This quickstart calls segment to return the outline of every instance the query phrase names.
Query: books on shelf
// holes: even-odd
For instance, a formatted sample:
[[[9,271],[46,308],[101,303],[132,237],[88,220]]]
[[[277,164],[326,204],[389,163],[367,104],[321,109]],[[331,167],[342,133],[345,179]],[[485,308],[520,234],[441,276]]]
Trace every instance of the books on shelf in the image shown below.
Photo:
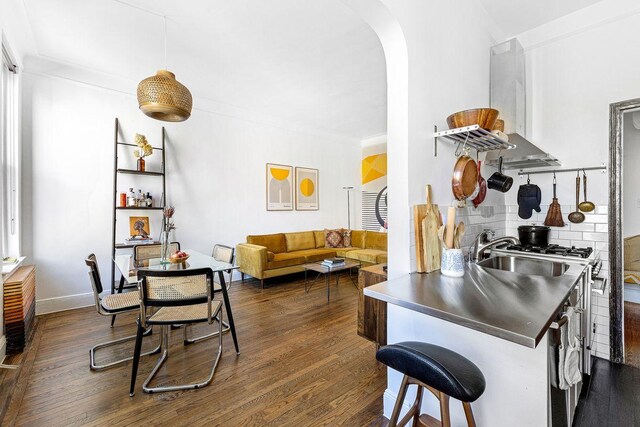
[[[345,265],[345,259],[343,258],[329,258],[321,262],[321,265],[331,268],[332,267],[336,267]]]
[[[145,238],[138,236],[133,236],[135,237],[130,237],[125,239],[124,242],[127,244],[152,244],[157,242],[152,238],[150,237]]]

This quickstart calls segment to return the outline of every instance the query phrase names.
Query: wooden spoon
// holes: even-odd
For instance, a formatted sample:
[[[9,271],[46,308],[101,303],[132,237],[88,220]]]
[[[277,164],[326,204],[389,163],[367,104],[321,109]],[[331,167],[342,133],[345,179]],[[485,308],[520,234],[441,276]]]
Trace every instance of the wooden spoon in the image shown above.
[[[457,226],[455,230],[454,243],[455,248],[460,248],[461,246],[461,240],[464,234],[465,230],[465,226],[464,222],[461,221]]]
[[[581,212],[579,210],[579,202],[580,184],[580,180],[579,171],[576,180],[576,211],[573,212],[569,214],[568,218],[570,222],[575,223],[582,223],[585,219],[585,215]]]
[[[447,244],[446,246],[444,235],[445,231],[445,227],[446,226],[442,225],[438,228],[438,236],[441,243],[443,247],[447,248]]]
[[[595,208],[595,206],[593,202],[587,201],[587,177],[585,172],[583,169],[583,175],[584,195],[584,199],[585,201],[579,204],[579,210],[583,212],[592,212]]]

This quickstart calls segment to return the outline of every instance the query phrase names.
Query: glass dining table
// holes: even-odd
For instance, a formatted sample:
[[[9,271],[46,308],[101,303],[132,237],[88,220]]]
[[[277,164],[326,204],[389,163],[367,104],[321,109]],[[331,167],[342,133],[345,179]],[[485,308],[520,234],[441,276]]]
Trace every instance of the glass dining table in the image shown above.
[[[240,354],[231,306],[225,281],[224,273],[238,269],[238,266],[228,263],[215,260],[213,257],[193,250],[184,250],[190,256],[187,260],[181,263],[162,263],[160,258],[155,258],[139,261],[135,261],[131,254],[115,255],[114,262],[122,275],[121,284],[136,285],[138,280],[137,275],[138,270],[177,270],[175,271],[203,268],[210,268],[213,272],[218,274],[220,288],[214,290],[222,292],[224,303],[231,332],[237,354]]]

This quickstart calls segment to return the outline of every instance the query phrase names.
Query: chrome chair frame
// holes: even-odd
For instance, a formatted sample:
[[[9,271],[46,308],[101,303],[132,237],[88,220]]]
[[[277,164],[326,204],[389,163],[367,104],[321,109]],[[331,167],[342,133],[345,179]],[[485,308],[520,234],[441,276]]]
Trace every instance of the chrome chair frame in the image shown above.
[[[202,388],[211,383],[222,354],[223,301],[213,301],[214,288],[213,273],[210,268],[201,268],[187,271],[175,270],[162,271],[144,270],[138,272],[140,300],[140,316],[138,320],[138,325],[130,388],[130,397],[134,396],[135,385],[142,339],[145,328],[155,325],[161,326],[161,355],[153,369],[143,384],[142,388],[144,393],[154,393]],[[205,321],[210,324],[217,320],[219,327],[216,333],[218,337],[218,351],[208,377],[202,382],[172,386],[166,386],[148,387],[150,383],[168,358],[169,350],[170,326],[175,323],[185,325],[185,338],[187,326],[193,323],[202,323]],[[147,296],[147,277],[185,277],[206,275],[206,296],[197,296],[180,300],[171,299],[161,300],[153,300]],[[182,319],[174,319],[155,321],[147,313],[147,308],[157,308],[162,311],[162,307],[187,306],[208,303],[206,320],[201,319],[194,322],[186,322]],[[215,309],[211,306],[213,302],[217,303]]]
[[[136,262],[153,258],[160,258],[161,244],[159,243],[154,243],[152,244],[141,244],[133,246],[133,258],[134,262]],[[118,294],[122,293],[125,283],[125,278],[121,276],[118,287],[117,292]],[[180,250],[180,242],[170,242],[170,251],[176,250]],[[158,253],[149,254],[141,255],[140,253],[153,248],[158,248]],[[113,313],[111,321],[111,326],[113,327],[117,316]]]
[[[100,275],[96,258],[92,252],[84,261],[90,269],[89,274],[90,281],[92,285],[95,306],[98,313],[103,316],[111,316],[127,312],[132,312],[138,310],[139,304],[129,305],[115,310],[106,308],[103,304],[103,300],[100,295],[103,291]],[[97,351],[101,349],[117,345],[129,341],[135,340],[136,335],[129,336],[95,345],[89,350],[90,360],[90,369],[93,371],[100,371],[132,360],[133,356],[117,360],[106,364],[100,365],[96,364],[95,360]],[[159,345],[154,349],[140,355],[145,356],[159,353],[161,347]],[[109,296],[112,298],[119,298],[125,294],[116,294]],[[144,332],[144,336],[150,335],[152,331],[149,329]]]
[[[230,263],[228,264],[233,264],[235,257],[235,248],[225,245],[215,244],[212,251],[212,256],[215,260]],[[190,338],[188,329],[190,325],[184,325],[184,330],[183,341],[185,345],[196,343],[217,336],[219,333],[218,331],[205,335],[193,338]],[[230,257],[224,258],[217,256],[217,249],[225,249],[230,252]],[[223,320],[222,325],[223,327],[220,333],[228,333],[230,330],[229,324]],[[225,272],[229,275],[229,280],[226,284],[227,290],[230,288],[232,280],[233,270],[229,270]],[[214,296],[216,292],[221,292],[220,284],[214,282]]]

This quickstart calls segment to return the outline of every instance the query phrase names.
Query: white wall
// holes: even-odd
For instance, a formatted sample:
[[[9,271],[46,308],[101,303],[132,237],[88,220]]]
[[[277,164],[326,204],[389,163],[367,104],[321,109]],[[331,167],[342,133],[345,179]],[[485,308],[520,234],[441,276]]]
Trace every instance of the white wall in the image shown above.
[[[627,113],[624,115],[623,134],[624,153],[623,162],[623,226],[623,237],[628,237],[640,234],[640,184],[640,143],[640,130],[636,129],[633,122],[633,115],[638,113]]]
[[[214,243],[234,245],[244,240],[247,234],[317,229],[325,227],[346,226],[347,213],[342,186],[360,182],[360,142],[287,130],[283,128],[194,109],[192,117],[185,123],[167,124],[167,180],[168,202],[176,206],[176,237],[184,247],[209,253]],[[37,296],[40,312],[71,307],[90,302],[87,293],[90,289],[83,257],[93,251],[98,257],[106,287],[109,274],[114,118],[119,116],[125,140],[132,141],[135,132],[144,133],[153,145],[160,144],[161,123],[147,118],[139,111],[133,95],[65,79],[26,71],[24,96],[25,188],[25,225],[24,250],[39,267]],[[319,169],[320,210],[309,212],[267,212],[265,208],[265,166],[268,162],[315,168]],[[140,176],[134,189],[149,190],[155,197],[160,195],[159,179]],[[122,212],[119,216],[124,223],[118,234],[125,237],[129,214]],[[158,152],[150,157],[146,167],[151,169],[158,160]],[[120,157],[133,165],[133,156],[125,150]],[[152,234],[157,234],[159,225],[152,222]],[[129,184],[124,184],[117,190],[125,192]]]
[[[530,140],[561,160],[565,168],[597,166],[608,161],[609,104],[638,97],[640,93],[636,70],[640,64],[640,41],[636,34],[640,19],[637,3],[624,0],[606,0],[518,36],[526,50],[527,72],[527,94]],[[597,336],[601,342],[599,356],[607,358],[609,336],[608,305],[608,289],[604,296],[594,298],[594,310]],[[601,209],[608,207],[608,173],[588,172],[588,198],[598,206],[601,216],[607,213]],[[575,174],[558,175],[558,197],[566,217],[569,207],[575,203]],[[599,220],[595,245],[599,249],[603,260],[603,274],[608,274],[608,251],[606,221]],[[541,187],[543,194],[542,205],[548,205],[551,200],[552,176],[532,176],[532,181]],[[507,205],[516,205],[516,193],[512,191],[507,197]],[[574,225],[567,225],[566,231],[581,233],[589,230],[578,230]]]
[[[447,115],[458,110],[488,105],[489,99],[489,48],[495,41],[486,26],[491,20],[475,1],[442,2],[431,2],[384,0],[385,4],[400,24],[406,43],[408,55],[408,147],[396,147],[393,136],[389,132],[388,157],[389,189],[389,246],[390,254],[399,253],[415,262],[410,205],[424,202],[424,185],[429,184],[433,185],[434,201],[444,208],[452,202],[450,180],[455,160],[454,147],[440,144],[438,158],[433,157],[433,125],[444,126]],[[388,324],[409,326],[415,323],[415,314],[400,310],[389,310]],[[390,369],[387,396],[395,397],[402,376]],[[403,272],[413,267],[405,259],[402,264],[391,264],[392,273]],[[390,87],[388,94],[389,109],[398,100]],[[392,343],[405,336],[394,335],[394,329],[389,329],[388,341]],[[385,415],[390,416],[391,406],[385,402]],[[393,118],[390,114],[388,124],[390,130],[394,125]],[[408,238],[397,238],[396,233],[407,233]],[[473,66],[460,66],[461,61]],[[494,204],[491,196],[486,203]],[[401,183],[405,188],[393,187]],[[455,27],[450,26],[455,19]],[[394,399],[384,399],[388,402]]]

